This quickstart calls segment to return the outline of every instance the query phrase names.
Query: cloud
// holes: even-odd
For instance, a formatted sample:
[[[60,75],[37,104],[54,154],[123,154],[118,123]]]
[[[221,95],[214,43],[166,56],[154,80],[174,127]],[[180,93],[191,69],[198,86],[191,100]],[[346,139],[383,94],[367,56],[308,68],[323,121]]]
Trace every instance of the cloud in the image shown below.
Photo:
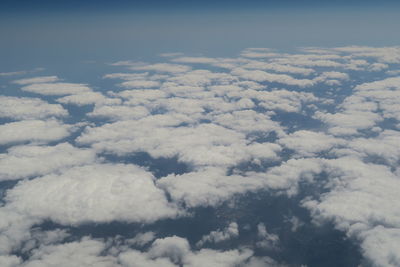
[[[348,235],[356,238],[361,241],[361,245],[364,255],[377,266],[396,266],[399,262],[395,255],[398,248],[393,244],[397,244],[399,239],[397,233],[400,228],[399,203],[399,198],[397,190],[400,185],[398,174],[393,173],[389,167],[370,163],[365,163],[355,157],[344,157],[338,159],[326,160],[326,171],[330,176],[329,181],[326,186],[330,187],[330,191],[320,196],[320,200],[315,200],[308,198],[302,202],[305,207],[309,208],[313,217],[316,222],[332,221],[339,230],[346,231]],[[374,244],[380,243],[379,247]]]
[[[247,48],[240,54],[242,57],[253,58],[264,58],[277,57],[281,55],[278,53],[273,52],[273,50],[268,48]]]
[[[11,144],[27,142],[34,142],[45,143],[59,140],[68,136],[74,129],[72,125],[64,124],[56,120],[22,120],[24,121],[13,122],[0,125],[0,144]]]
[[[14,255],[8,256],[10,255],[0,255],[0,265],[4,267],[15,267],[19,265],[20,265],[22,260],[18,257]]]
[[[50,104],[42,100],[37,98],[15,97],[0,96],[0,117],[20,120],[29,119],[44,119],[50,117],[64,117],[68,115],[68,111],[64,109],[61,105],[57,104]]]
[[[12,83],[23,85],[41,83],[47,83],[56,82],[60,80],[57,76],[42,76],[38,77],[28,78],[16,80],[12,81]]]
[[[263,187],[263,181],[260,179],[249,177],[245,177],[238,175],[226,175],[224,170],[220,168],[208,168],[195,172],[187,173],[180,175],[176,175],[172,174],[162,178],[157,181],[157,185],[166,190],[173,200],[179,203],[184,203],[187,207],[206,206],[215,206],[220,204],[224,201],[229,199],[236,194],[243,193],[247,191],[253,191]]]
[[[112,105],[103,105],[99,106],[95,106],[94,110],[86,115],[92,117],[109,118],[116,121],[120,120],[137,119],[139,119],[145,117],[149,115],[149,112],[145,107],[141,106],[132,106]]]
[[[89,222],[108,222],[115,221],[138,222],[153,222],[163,218],[174,217],[178,216],[178,211],[173,205],[169,204],[163,192],[154,185],[154,178],[152,174],[134,165],[112,164],[94,164],[70,168],[60,173],[55,173],[27,181],[22,181],[15,187],[7,191],[5,209],[11,209],[17,212],[44,220],[49,219],[55,222],[66,225],[74,225]]]
[[[280,138],[278,141],[278,143],[290,149],[295,150],[295,152],[301,156],[307,156],[309,157],[316,156],[316,154],[320,152],[329,150],[336,146],[345,145],[346,143],[345,141],[323,133],[304,130],[300,130]]]
[[[357,46],[349,46],[345,47],[337,47],[332,50],[349,53],[354,57],[366,57],[373,58],[381,62],[388,63],[400,63],[400,47],[377,47]]]
[[[7,153],[0,154],[0,181],[19,179],[48,174],[52,172],[58,171],[78,165],[82,165],[93,162],[97,159],[93,150],[76,148],[68,143],[63,143],[53,146],[37,146],[33,145],[19,146],[15,146],[8,149]]]
[[[97,92],[83,92],[79,93],[76,93],[59,98],[56,101],[63,104],[70,104],[80,106],[88,105],[93,104],[99,105],[110,104],[120,104],[122,100],[115,98],[110,98],[105,96],[101,93]]]
[[[120,121],[94,128],[89,127],[85,129],[83,134],[77,138],[77,142],[81,144],[91,145],[95,150],[123,155],[128,153],[145,151],[155,158],[162,157],[170,157],[177,156],[180,161],[192,164],[195,166],[212,165],[231,165],[260,156],[273,159],[277,157],[276,153],[280,150],[280,146],[268,144],[250,144],[246,139],[245,135],[211,123],[207,123],[194,126],[176,127],[182,123],[190,123],[190,117],[167,115],[158,115],[156,116],[149,116],[139,120]],[[261,156],[256,148],[265,149]]]
[[[252,69],[267,70],[271,70],[277,72],[281,72],[292,73],[296,74],[309,75],[315,72],[313,69],[309,68],[305,68],[288,65],[272,63],[263,62],[259,61],[250,61],[242,66],[243,68]]]
[[[201,247],[205,244],[210,243],[217,243],[227,241],[233,238],[235,238],[239,236],[239,232],[238,225],[236,222],[232,222],[225,228],[221,230],[211,231],[209,234],[202,236],[201,240],[199,240],[196,244],[197,247]]]
[[[186,72],[192,69],[191,68],[191,67],[184,65],[173,64],[165,63],[158,63],[154,64],[145,65],[137,66],[133,66],[129,68],[133,70],[153,71],[159,72],[176,73]]]
[[[21,265],[25,267],[66,266],[88,266],[111,267],[118,266],[117,259],[109,255],[101,256],[102,252],[106,249],[106,244],[100,241],[90,239],[86,237],[79,241],[64,244],[43,246],[36,250],[34,250],[29,260]]]
[[[91,91],[91,90],[86,84],[68,83],[36,83],[34,84],[26,85],[21,88],[22,91],[30,92],[43,95],[64,95],[77,94],[79,93]]]
[[[158,81],[142,80],[131,80],[124,82],[120,83],[120,86],[126,88],[156,88],[160,86],[160,84]]]
[[[398,253],[400,249],[400,228],[387,228],[380,226],[376,226],[376,227],[362,234],[363,241],[362,246],[363,253],[366,258],[377,266],[396,266],[400,265],[400,257]]]
[[[308,209],[315,227],[331,223],[357,245],[364,258],[361,263],[379,266],[399,266],[398,249],[400,224],[398,199],[399,177],[400,81],[396,74],[399,48],[348,47],[327,49],[314,47],[292,54],[257,48],[248,49],[236,58],[173,56],[166,60],[174,62],[153,64],[127,61],[111,64],[125,67],[129,72],[105,74],[103,78],[116,79],[116,91],[95,92],[86,84],[60,82],[57,76],[44,76],[17,80],[23,91],[41,94],[63,105],[89,106],[83,108],[67,106],[71,112],[86,112],[81,121],[73,126],[60,121],[69,114],[60,104],[52,104],[38,98],[1,96],[0,115],[7,119],[0,127],[0,143],[6,147],[0,154],[0,180],[8,180],[0,190],[0,265],[41,266],[51,265],[144,266],[279,266],[272,258],[253,256],[253,252],[284,258],[286,242],[278,229],[266,227],[270,221],[255,221],[251,243],[239,238],[239,225],[228,218],[216,213],[218,221],[211,232],[198,232],[197,239],[172,235],[183,232],[172,229],[164,230],[164,222],[171,222],[181,216],[195,215],[189,219],[198,224],[198,208],[205,207],[210,211],[227,202],[240,216],[240,207],[234,207],[236,198],[265,191],[269,196],[290,197],[290,202]],[[138,225],[138,232],[120,236],[104,231],[105,239],[81,238],[82,234],[96,236],[97,227],[113,227],[115,222]],[[307,223],[290,212],[281,216],[282,223],[292,228],[286,235]],[[139,163],[148,166],[149,170],[134,165],[118,162],[131,162],[143,153],[147,158]],[[63,139],[83,125],[88,127],[69,143]],[[155,168],[168,168],[167,174],[156,179],[150,171]],[[186,166],[184,172],[169,170],[177,167],[170,160]],[[229,250],[204,249],[200,246],[233,248]],[[200,241],[197,248],[191,248],[192,241]],[[102,153],[107,154],[105,158],[95,156]],[[239,217],[234,220],[241,223],[243,218]]]
[[[283,84],[292,85],[302,87],[309,87],[315,85],[314,81],[307,79],[297,79],[285,74],[274,74],[259,70],[248,70],[241,68],[236,68],[238,69],[233,69],[231,73],[234,75],[242,78],[259,82],[275,82]]]
[[[259,241],[256,244],[257,247],[268,250],[273,250],[277,249],[280,241],[279,236],[275,235],[277,234],[268,233],[264,223],[259,223],[257,226],[257,233]]]

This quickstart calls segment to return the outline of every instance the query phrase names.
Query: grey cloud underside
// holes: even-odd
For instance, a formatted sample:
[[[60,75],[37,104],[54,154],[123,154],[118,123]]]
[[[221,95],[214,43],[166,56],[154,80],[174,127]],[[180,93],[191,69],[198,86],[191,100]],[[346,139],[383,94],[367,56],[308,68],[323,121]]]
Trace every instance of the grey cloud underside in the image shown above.
[[[161,63],[122,61],[110,64],[119,71],[100,76],[116,85],[106,90],[87,84],[64,81],[56,76],[28,76],[11,82],[27,95],[0,96],[0,117],[4,120],[0,128],[0,182],[7,186],[1,193],[0,220],[0,266],[279,266],[285,259],[273,260],[274,256],[283,254],[286,237],[264,220],[255,221],[253,225],[242,224],[243,218],[221,215],[222,221],[194,237],[165,235],[152,228],[164,222],[196,217],[199,210],[206,209],[216,210],[224,205],[235,208],[235,200],[264,193],[297,201],[296,205],[308,212],[311,221],[305,221],[296,214],[287,214],[282,224],[289,222],[292,235],[311,224],[316,228],[331,224],[358,245],[364,262],[373,266],[398,266],[400,246],[400,197],[397,191],[400,187],[400,78],[400,47],[375,48],[354,46],[334,48],[303,48],[295,55],[268,49],[250,48],[233,58],[192,57],[181,54],[166,54]],[[96,238],[88,235],[75,236],[72,230],[92,224],[102,225],[115,223],[141,226],[135,235]],[[79,109],[87,111],[80,119],[70,117]],[[243,242],[246,231],[255,231],[250,240]],[[170,170],[157,177],[156,168],[164,168]],[[184,170],[175,169],[172,165],[185,166]],[[53,229],[44,229],[46,224],[54,225]],[[140,155],[147,158],[143,161],[137,160]]]

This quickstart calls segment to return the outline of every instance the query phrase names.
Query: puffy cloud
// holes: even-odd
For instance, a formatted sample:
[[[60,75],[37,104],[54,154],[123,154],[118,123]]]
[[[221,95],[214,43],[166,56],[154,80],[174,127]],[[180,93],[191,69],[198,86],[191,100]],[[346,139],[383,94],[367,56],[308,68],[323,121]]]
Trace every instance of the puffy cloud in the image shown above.
[[[117,121],[120,120],[135,119],[139,119],[145,117],[149,115],[149,112],[145,107],[141,106],[135,106],[111,105],[103,105],[99,106],[95,106],[94,110],[91,112],[87,114],[87,116],[94,117],[111,118],[109,119]]]
[[[144,232],[146,233],[141,233],[137,234],[134,238],[126,240],[127,243],[131,245],[135,245],[142,246],[147,244],[155,239],[155,233],[153,232]]]
[[[36,83],[34,84],[26,85],[21,88],[23,91],[35,93],[43,95],[64,95],[77,94],[79,93],[91,91],[91,90],[86,84],[68,83]]]
[[[74,147],[68,143],[63,143],[53,146],[36,146],[32,145],[11,147],[6,153],[0,155],[0,180],[11,180],[42,175],[74,166],[79,165],[83,165],[95,161],[95,155],[94,151],[87,149],[80,149]]]
[[[188,263],[187,266],[194,267],[210,266],[221,267],[226,267],[242,265],[246,265],[248,260],[250,260],[252,255],[252,251],[247,249],[241,250],[230,250],[222,252],[208,249],[201,249],[198,253],[190,254],[187,259]]]
[[[372,138],[360,138],[354,139],[349,143],[352,153],[357,152],[362,156],[366,158],[369,156],[376,157],[380,157],[384,159],[386,163],[391,165],[396,166],[400,159],[400,148],[398,145],[400,142],[400,132],[391,130],[385,130],[376,137]]]
[[[398,249],[397,245],[399,238],[397,233],[400,228],[399,197],[397,190],[400,185],[400,178],[386,166],[362,162],[361,160],[355,157],[344,157],[338,159],[326,160],[326,170],[330,177],[327,187],[330,187],[330,191],[320,196],[320,200],[305,199],[303,205],[311,210],[311,214],[316,222],[333,221],[337,228],[347,232],[349,236],[353,236],[360,240],[364,255],[373,262],[373,265],[380,266],[396,266],[399,262],[395,256]],[[379,246],[375,245],[379,242]]]
[[[173,263],[167,258],[156,258],[154,259],[149,257],[148,253],[143,253],[139,251],[135,250],[129,250],[124,252],[123,252],[119,255],[118,259],[124,267],[143,267],[141,266],[156,267],[162,266],[169,267],[175,267],[179,266]]]
[[[163,257],[167,257],[173,262],[177,264],[181,264],[186,262],[186,258],[190,251],[190,247],[189,243],[186,239],[175,236],[167,237],[162,239],[158,239],[154,241],[149,252],[150,257],[154,258]]]
[[[235,222],[231,222],[227,227],[222,230],[211,231],[209,234],[203,236],[196,244],[196,246],[201,247],[205,244],[208,243],[217,243],[229,240],[238,236],[239,234],[238,224]]]
[[[39,76],[41,77],[28,78],[16,80],[15,80],[11,82],[17,84],[22,85],[39,83],[48,83],[55,82],[61,80],[56,76]]]
[[[196,166],[209,165],[231,165],[260,156],[267,158],[277,158],[276,152],[280,150],[280,146],[268,144],[251,144],[246,140],[245,135],[211,123],[202,124],[194,126],[178,127],[174,127],[188,120],[188,118],[177,116],[159,115],[157,116],[150,116],[140,120],[120,121],[94,128],[88,127],[85,131],[77,140],[80,144],[91,144],[96,150],[110,152],[121,155],[134,152],[144,151],[155,157],[170,157],[177,156],[180,161],[190,163]],[[263,155],[259,154],[257,149],[253,152],[254,148],[264,149]]]
[[[127,88],[157,88],[161,85],[160,84],[158,81],[144,80],[128,80],[130,81],[123,82],[119,85],[122,87]]]
[[[168,257],[173,262],[181,264],[185,266],[193,267],[212,266],[221,267],[236,266],[244,263],[252,256],[252,252],[249,250],[239,250],[219,251],[208,249],[203,249],[197,252],[192,252],[186,239],[174,236],[155,240],[149,252],[150,257],[161,256]]]
[[[0,265],[4,267],[15,267],[20,266],[21,262],[22,262],[21,258],[18,257],[14,255],[8,256],[10,255],[0,255]]]
[[[133,165],[113,164],[95,164],[70,168],[58,174],[51,174],[28,181],[23,181],[13,188],[7,191],[5,199],[7,203],[4,208],[44,220],[48,219],[61,224],[78,224],[88,222],[109,222],[117,220],[131,222],[152,222],[164,218],[177,216],[178,210],[173,206],[169,204],[163,192],[154,185],[154,178],[151,173]]]
[[[299,92],[284,90],[274,90],[274,91],[248,92],[247,96],[256,100],[260,101],[259,105],[264,108],[268,110],[278,110],[288,112],[297,112],[297,113],[302,111],[304,105],[310,103],[315,102],[319,99],[311,93]]]
[[[272,250],[277,249],[278,244],[279,246],[279,240],[280,242],[279,236],[276,235],[268,232],[265,226],[265,224],[261,223],[260,222],[257,226],[257,233],[259,241],[256,243],[257,247],[259,247],[268,250]]]
[[[268,48],[247,48],[240,54],[242,57],[253,58],[264,58],[277,57],[281,55],[278,53],[273,52],[273,50]]]
[[[118,266],[117,259],[109,255],[101,255],[106,248],[105,243],[87,238],[83,238],[82,240],[64,244],[44,246],[37,249],[32,252],[32,255],[27,262],[24,263],[20,266],[27,267],[35,267],[60,266],[64,267],[71,266],[88,266],[111,267]]]
[[[249,69],[270,70],[277,72],[281,72],[292,73],[296,74],[309,75],[315,72],[313,69],[294,66],[282,64],[272,63],[263,62],[259,61],[249,61],[249,62],[241,66],[241,67]]]
[[[64,124],[56,120],[22,120],[24,121],[13,122],[0,125],[0,144],[5,144],[27,142],[36,142],[45,143],[62,139],[70,135],[71,131],[74,129],[72,125]]]
[[[297,131],[279,139],[278,143],[290,149],[296,150],[294,151],[301,156],[314,156],[320,152],[329,150],[335,146],[347,144],[345,141],[323,133],[304,130],[300,130],[302,131]]]
[[[166,81],[173,85],[185,85],[193,87],[194,86],[200,86],[217,85],[222,84],[220,85],[225,85],[230,84],[238,80],[236,77],[227,73],[216,73],[206,70],[198,69],[200,70],[195,70],[185,73],[173,76]],[[168,83],[163,85],[168,87]]]
[[[352,110],[348,112],[341,112],[332,114],[328,113],[316,112],[315,117],[326,123],[330,126],[329,132],[335,135],[354,135],[358,133],[357,131],[360,130],[371,128],[376,125],[376,123],[382,120],[381,116],[375,112],[369,111],[364,111]]]
[[[173,64],[163,63],[157,63],[155,64],[144,65],[138,66],[132,66],[131,69],[134,70],[154,71],[159,72],[178,73],[182,72],[186,72],[192,69],[188,66],[184,65]]]
[[[241,176],[239,175],[226,175],[224,169],[218,168],[209,168],[195,172],[187,173],[180,175],[176,175],[172,174],[162,178],[157,181],[157,185],[166,190],[173,200],[180,203],[184,203],[187,207],[206,206],[215,206],[237,194],[252,190],[256,190],[264,186],[262,179]]]
[[[389,63],[400,63],[400,47],[377,47],[357,46],[349,46],[345,47],[337,47],[332,50],[349,53],[354,57],[369,57],[374,58],[380,61],[380,62]]]
[[[63,104],[71,104],[79,106],[94,104],[98,105],[109,104],[120,104],[122,100],[115,98],[109,98],[98,92],[81,92],[83,93],[78,93],[65,96],[57,99],[56,101]]]
[[[313,80],[305,79],[297,79],[285,74],[274,74],[259,70],[248,70],[241,68],[237,68],[232,70],[232,74],[242,78],[259,82],[275,82],[289,85],[293,85],[301,87],[309,87],[314,85],[314,81]]]
[[[61,105],[57,104],[50,104],[42,100],[37,98],[15,97],[0,96],[0,103],[1,101],[0,110],[0,117],[6,118],[17,119],[44,119],[50,117],[62,117],[68,115],[68,111],[64,109]]]
[[[398,252],[400,249],[400,228],[386,228],[382,226],[376,226],[376,227],[362,234],[363,241],[362,246],[363,253],[366,258],[376,266],[391,266],[395,267],[400,265],[400,257]]]
[[[261,132],[268,133],[274,131],[280,133],[283,131],[278,122],[273,121],[268,115],[264,114],[260,114],[253,110],[244,110],[240,111],[235,111],[231,113],[226,113],[215,116],[213,119],[214,122],[228,128],[241,132],[247,133],[256,132]]]
[[[0,72],[0,77],[4,77],[17,75],[22,75],[27,73],[27,71],[16,71],[12,72]]]

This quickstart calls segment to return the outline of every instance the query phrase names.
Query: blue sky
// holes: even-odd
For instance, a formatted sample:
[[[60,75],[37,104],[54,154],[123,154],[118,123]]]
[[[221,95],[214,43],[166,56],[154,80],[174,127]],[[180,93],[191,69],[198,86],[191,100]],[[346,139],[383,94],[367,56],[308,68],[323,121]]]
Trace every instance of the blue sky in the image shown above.
[[[324,46],[361,45],[383,46],[399,44],[400,38],[396,33],[400,24],[399,5],[394,1],[261,1],[163,1],[83,1],[44,1],[2,1],[1,5],[0,32],[3,37],[0,46],[0,54],[3,60],[0,69],[6,71],[7,66],[15,69],[34,62],[46,64],[53,62],[68,62],[69,60],[86,59],[120,60],[128,58],[149,58],[159,53],[181,51],[195,54],[234,55],[246,47],[269,47],[289,50],[303,46]]]

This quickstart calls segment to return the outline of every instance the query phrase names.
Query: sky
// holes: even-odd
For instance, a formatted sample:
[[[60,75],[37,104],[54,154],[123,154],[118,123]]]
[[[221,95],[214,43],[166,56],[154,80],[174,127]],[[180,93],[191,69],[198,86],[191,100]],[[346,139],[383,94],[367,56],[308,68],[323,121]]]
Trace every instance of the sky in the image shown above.
[[[361,267],[400,266],[400,124],[400,67],[399,4],[393,1],[128,1],[5,0],[0,2],[0,195],[0,267],[94,266],[99,267],[265,267]]]
[[[368,45],[375,46],[396,45],[400,38],[396,33],[400,20],[398,13],[400,5],[395,1],[202,1],[59,1],[2,1],[1,6],[0,30],[3,37],[0,46],[2,61],[0,68],[26,66],[33,62],[54,63],[78,59],[92,60],[101,58],[105,60],[122,60],[128,56],[149,58],[159,53],[182,51],[195,54],[232,55],[248,47],[270,47],[290,50],[303,46],[323,46]]]

